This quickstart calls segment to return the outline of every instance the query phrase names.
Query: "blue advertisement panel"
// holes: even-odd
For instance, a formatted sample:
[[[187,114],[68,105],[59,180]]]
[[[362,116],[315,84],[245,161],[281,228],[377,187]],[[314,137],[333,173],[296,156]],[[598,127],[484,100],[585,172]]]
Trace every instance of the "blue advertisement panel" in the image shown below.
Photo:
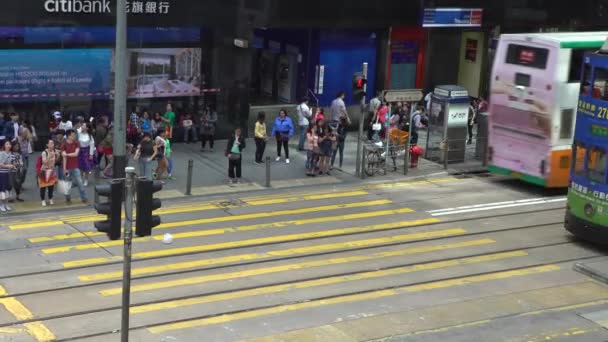
[[[110,88],[109,82],[112,51],[108,49],[47,49],[41,50],[23,49],[21,50],[0,50],[0,99],[27,99],[57,97],[79,97],[108,96]]]
[[[482,16],[483,10],[480,8],[425,8],[424,12],[422,24],[423,27],[480,27],[482,23]]]

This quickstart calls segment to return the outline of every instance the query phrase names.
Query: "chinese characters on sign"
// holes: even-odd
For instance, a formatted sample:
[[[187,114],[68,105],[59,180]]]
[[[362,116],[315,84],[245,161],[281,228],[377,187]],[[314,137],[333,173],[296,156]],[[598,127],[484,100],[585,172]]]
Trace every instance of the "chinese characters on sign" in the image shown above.
[[[578,112],[589,116],[594,117],[599,119],[608,120],[608,107],[598,106],[592,103],[587,102],[579,99],[578,106]]]
[[[157,1],[127,1],[127,13],[138,14],[168,14],[170,9],[170,1]]]

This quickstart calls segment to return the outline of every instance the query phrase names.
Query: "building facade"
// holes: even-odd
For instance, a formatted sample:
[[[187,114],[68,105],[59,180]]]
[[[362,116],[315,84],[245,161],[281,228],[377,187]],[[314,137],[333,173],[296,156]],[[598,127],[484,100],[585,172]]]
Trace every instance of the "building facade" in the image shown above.
[[[482,96],[487,86],[493,42],[499,33],[550,30],[597,30],[608,13],[608,1],[595,0],[573,7],[570,1],[558,0],[449,1],[445,0],[400,1],[396,0],[314,0],[304,1],[256,0],[133,0],[128,2],[128,71],[129,109],[145,110],[152,114],[163,110],[169,101],[182,113],[190,112],[196,115],[207,105],[217,110],[220,120],[217,132],[223,136],[237,126],[246,126],[252,105],[293,104],[306,95],[322,106],[327,106],[339,91],[347,91],[347,104],[356,104],[350,95],[353,74],[360,71],[363,63],[368,63],[368,99],[376,89],[427,88],[440,84],[457,84],[466,87],[473,96]],[[21,113],[39,125],[41,133],[51,113],[58,110],[75,115],[112,115],[114,23],[116,0],[22,0],[2,3],[0,15],[0,110]],[[424,26],[428,9],[447,8],[481,9],[480,25],[465,26]]]

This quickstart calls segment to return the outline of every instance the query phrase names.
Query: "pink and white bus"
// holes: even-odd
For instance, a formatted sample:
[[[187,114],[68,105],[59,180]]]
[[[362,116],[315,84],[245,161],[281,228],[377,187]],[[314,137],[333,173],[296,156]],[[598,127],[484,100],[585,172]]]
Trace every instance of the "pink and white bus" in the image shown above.
[[[608,32],[569,32],[562,33],[505,34],[501,36],[494,61],[490,94],[489,141],[488,159],[490,172],[515,177],[524,181],[548,188],[568,187],[572,142],[578,97],[580,87],[583,56],[586,51],[595,51],[601,47],[608,36]]]

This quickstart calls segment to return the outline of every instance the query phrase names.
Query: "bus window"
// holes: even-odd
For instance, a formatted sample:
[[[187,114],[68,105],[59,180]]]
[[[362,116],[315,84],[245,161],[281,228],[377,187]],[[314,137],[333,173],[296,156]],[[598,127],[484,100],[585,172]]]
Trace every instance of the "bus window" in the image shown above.
[[[581,177],[585,175],[585,167],[586,149],[583,143],[576,143],[575,150],[574,171],[575,175],[577,176],[581,176]]]
[[[563,109],[561,112],[560,136],[560,139],[571,139],[574,122],[574,110],[572,109]]]
[[[530,67],[540,69],[545,69],[547,65],[548,60],[549,50],[544,48],[533,47],[515,44],[509,44],[506,59],[506,63]]]
[[[599,183],[606,184],[606,161],[606,151],[602,149],[594,147],[590,149],[588,156],[587,177],[592,181]]]
[[[589,96],[590,94],[591,74],[591,68],[589,64],[585,64],[583,68],[583,74],[581,80],[581,87],[580,91],[581,95],[585,96]]]
[[[585,64],[585,68],[584,72],[588,78],[581,77],[581,66],[583,63],[585,53],[590,50],[580,49],[572,49],[570,60],[570,66],[569,74],[568,83],[578,83],[582,80],[587,80],[590,75],[590,68],[588,64]]]
[[[602,68],[597,66],[594,70],[594,77],[593,98],[608,100],[608,69]]]

